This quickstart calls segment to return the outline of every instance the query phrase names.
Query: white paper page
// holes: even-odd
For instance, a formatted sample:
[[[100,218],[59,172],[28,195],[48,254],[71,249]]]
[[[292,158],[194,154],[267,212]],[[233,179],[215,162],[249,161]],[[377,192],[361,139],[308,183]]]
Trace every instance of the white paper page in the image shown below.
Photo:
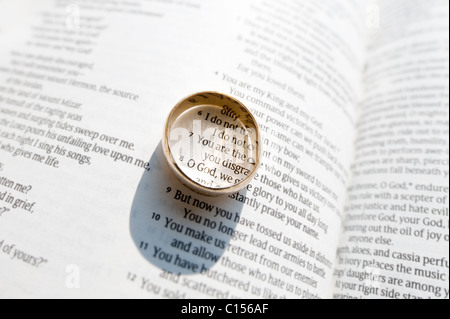
[[[147,1],[125,2],[93,1],[0,1],[0,206],[3,210],[0,217],[0,297],[99,297],[217,298],[254,297],[271,298],[294,297],[330,297],[333,262],[335,256],[354,137],[355,107],[359,92],[365,30],[357,2],[342,3],[309,1]],[[205,90],[221,91],[242,100],[256,115],[264,135],[263,167],[249,189],[229,198],[209,198],[194,194],[182,186],[166,171],[159,144],[165,119],[173,105],[189,94]]]
[[[379,5],[380,13],[380,28],[373,34],[369,43],[368,65],[365,74],[365,96],[358,128],[359,135],[356,144],[356,158],[353,167],[354,178],[349,190],[349,198],[343,239],[339,252],[334,296],[340,298],[448,298],[449,278],[449,217],[449,73],[449,10],[447,1],[381,1]]]

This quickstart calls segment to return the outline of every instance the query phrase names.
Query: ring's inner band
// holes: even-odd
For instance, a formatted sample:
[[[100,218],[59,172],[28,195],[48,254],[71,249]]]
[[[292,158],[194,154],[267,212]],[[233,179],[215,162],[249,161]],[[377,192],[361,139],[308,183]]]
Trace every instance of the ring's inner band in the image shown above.
[[[227,96],[216,93],[208,92],[195,95],[183,100],[174,109],[169,117],[166,129],[167,140],[172,161],[184,177],[201,186],[212,189],[223,189],[232,188],[250,179],[258,166],[260,149],[258,131],[255,119],[245,107],[237,101]]]

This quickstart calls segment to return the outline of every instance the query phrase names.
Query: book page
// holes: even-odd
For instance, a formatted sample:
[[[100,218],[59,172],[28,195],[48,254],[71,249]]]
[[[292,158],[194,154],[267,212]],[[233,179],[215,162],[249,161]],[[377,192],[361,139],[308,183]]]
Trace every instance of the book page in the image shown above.
[[[338,262],[335,272],[335,298],[448,298],[449,280],[449,84],[449,22],[447,1],[414,2],[408,1],[382,1],[380,5],[380,28],[371,37],[367,67],[365,73],[365,94],[358,126],[358,137],[356,143],[356,156],[352,171],[354,176],[349,192],[343,240],[339,249]]]
[[[0,4],[0,183],[0,297],[17,297],[260,298],[310,298],[331,296],[332,269],[337,247],[351,160],[364,50],[363,10],[356,1],[343,3],[308,1],[113,1],[19,1],[2,0]],[[212,198],[196,194],[186,188],[168,172],[160,143],[165,121],[172,107],[186,95],[205,90],[223,92],[240,100],[254,113],[263,135],[263,159],[259,174],[247,188],[228,197]],[[197,170],[207,179],[211,171],[200,165]],[[201,135],[193,143],[204,143]]]

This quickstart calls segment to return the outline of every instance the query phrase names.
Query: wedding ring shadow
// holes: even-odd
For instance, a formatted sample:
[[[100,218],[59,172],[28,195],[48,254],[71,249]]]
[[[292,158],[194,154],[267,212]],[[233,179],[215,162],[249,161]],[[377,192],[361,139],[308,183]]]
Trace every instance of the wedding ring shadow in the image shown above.
[[[226,196],[216,198],[200,195],[191,191],[180,183],[170,172],[165,160],[161,142],[154,152],[149,162],[149,169],[143,173],[132,204],[130,219],[130,231],[135,245],[144,258],[162,270],[175,274],[193,274],[202,273],[210,269],[218,262],[230,243],[243,208],[243,203]],[[246,191],[244,190],[239,193],[245,196]]]

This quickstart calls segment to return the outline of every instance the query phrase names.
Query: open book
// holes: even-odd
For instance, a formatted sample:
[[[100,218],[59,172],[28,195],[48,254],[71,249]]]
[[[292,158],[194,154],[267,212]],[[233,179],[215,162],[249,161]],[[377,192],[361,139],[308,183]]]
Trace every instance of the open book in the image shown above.
[[[129,1],[76,0],[0,0],[0,297],[261,298],[449,298],[449,22],[447,1],[358,1],[257,0],[239,1],[163,0]],[[160,143],[165,120],[174,104],[191,93],[208,90],[222,92],[239,100],[252,111],[263,134],[263,160],[257,177],[241,193],[215,198],[195,194],[180,184],[167,169]]]

